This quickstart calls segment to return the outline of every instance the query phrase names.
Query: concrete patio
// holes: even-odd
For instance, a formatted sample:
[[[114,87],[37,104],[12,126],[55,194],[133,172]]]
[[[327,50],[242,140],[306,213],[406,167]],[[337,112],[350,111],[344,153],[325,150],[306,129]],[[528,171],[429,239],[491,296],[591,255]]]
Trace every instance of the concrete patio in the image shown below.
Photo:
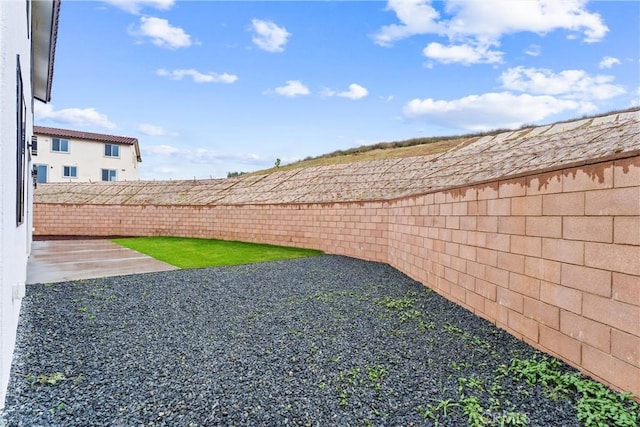
[[[33,242],[27,270],[27,284],[60,282],[74,280],[133,274],[174,270],[178,268],[135,251],[118,245],[108,240],[96,239],[88,240],[60,240],[38,241]]]

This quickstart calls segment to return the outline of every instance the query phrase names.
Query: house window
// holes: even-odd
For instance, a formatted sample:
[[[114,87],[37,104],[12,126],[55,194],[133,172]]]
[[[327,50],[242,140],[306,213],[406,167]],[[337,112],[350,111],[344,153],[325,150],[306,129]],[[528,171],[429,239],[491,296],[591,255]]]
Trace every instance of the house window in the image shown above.
[[[69,151],[69,145],[68,140],[64,139],[56,138],[52,138],[52,151],[55,152],[63,152],[68,153]]]
[[[18,54],[16,58],[17,63],[16,70],[16,139],[16,225],[19,226],[24,222],[25,210],[25,195],[26,149],[26,116],[27,116],[20,62],[20,57]]]
[[[102,177],[102,181],[116,181],[116,170],[110,169],[102,169],[101,171]]]
[[[36,164],[37,178],[37,183],[47,183],[48,181],[48,165],[44,164],[38,164],[37,166]]]
[[[119,146],[114,144],[105,144],[105,148],[104,155],[107,157],[119,157]]]
[[[63,177],[66,178],[77,178],[77,167],[75,166],[63,166]]]

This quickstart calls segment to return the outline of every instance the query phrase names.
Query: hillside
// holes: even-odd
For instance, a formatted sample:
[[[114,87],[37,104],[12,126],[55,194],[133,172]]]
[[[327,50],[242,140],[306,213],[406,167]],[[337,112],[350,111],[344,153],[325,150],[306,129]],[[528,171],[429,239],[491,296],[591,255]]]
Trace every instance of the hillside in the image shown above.
[[[442,153],[447,151],[464,147],[486,136],[493,136],[509,132],[513,132],[516,130],[497,129],[492,131],[462,135],[416,138],[400,141],[386,142],[340,150],[314,157],[308,157],[303,160],[280,166],[252,172],[246,175],[260,175],[280,171],[286,171],[294,169],[341,164],[355,162],[430,155]],[[521,135],[535,128],[546,127],[564,123],[570,123],[586,119],[593,119],[608,116],[613,114],[640,111],[640,108],[635,107],[623,110],[615,111],[594,115],[584,116],[578,119],[555,122],[540,126],[526,125],[518,129]]]

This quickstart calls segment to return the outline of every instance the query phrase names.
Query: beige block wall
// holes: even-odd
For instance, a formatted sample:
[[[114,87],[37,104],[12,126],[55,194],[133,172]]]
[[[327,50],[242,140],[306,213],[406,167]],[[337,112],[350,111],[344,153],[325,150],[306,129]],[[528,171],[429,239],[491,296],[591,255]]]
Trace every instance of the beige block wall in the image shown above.
[[[640,158],[636,158],[482,185],[395,201],[389,206],[389,263],[432,289],[543,351],[556,355],[589,375],[618,388],[640,394]]]
[[[388,232],[387,220],[388,202],[371,202],[367,203],[317,204],[294,205],[182,206],[124,205],[80,205],[34,204],[35,235],[43,236],[181,236],[235,240],[319,249],[329,253],[345,255],[368,260],[386,262]]]
[[[640,157],[625,159],[395,200],[357,203],[218,206],[160,206],[35,204],[35,235],[124,236],[166,235],[219,238],[315,248],[331,253],[388,263],[441,294],[543,351],[557,356],[591,376],[620,389],[640,393]]]

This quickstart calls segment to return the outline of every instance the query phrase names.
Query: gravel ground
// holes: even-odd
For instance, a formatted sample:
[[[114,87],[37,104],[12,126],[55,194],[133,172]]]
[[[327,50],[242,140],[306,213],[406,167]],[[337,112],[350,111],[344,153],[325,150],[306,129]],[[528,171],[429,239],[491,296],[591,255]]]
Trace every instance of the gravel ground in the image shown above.
[[[489,425],[501,425],[510,414],[525,413],[531,426],[578,426],[574,400],[553,400],[541,389],[496,373],[514,358],[526,359],[542,355],[529,346],[443,298],[389,266],[338,256],[325,256],[232,267],[174,271],[52,284],[30,285],[22,305],[17,344],[3,422],[9,426],[260,425],[358,426],[367,425],[466,425],[470,418],[460,403],[463,396],[477,398],[483,417]]]

